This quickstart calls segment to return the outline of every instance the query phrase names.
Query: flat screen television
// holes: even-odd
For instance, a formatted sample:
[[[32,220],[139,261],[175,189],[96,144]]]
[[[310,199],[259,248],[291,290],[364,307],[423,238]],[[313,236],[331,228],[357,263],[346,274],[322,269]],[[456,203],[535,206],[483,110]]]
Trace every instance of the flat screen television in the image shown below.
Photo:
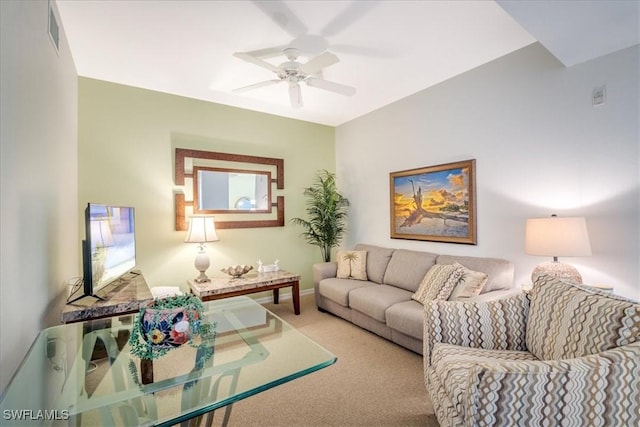
[[[85,296],[92,296],[100,298],[97,292],[114,281],[120,279],[136,267],[135,222],[134,207],[128,207],[89,203],[85,210],[85,238],[82,242],[83,272],[82,295],[77,296],[74,301]]]

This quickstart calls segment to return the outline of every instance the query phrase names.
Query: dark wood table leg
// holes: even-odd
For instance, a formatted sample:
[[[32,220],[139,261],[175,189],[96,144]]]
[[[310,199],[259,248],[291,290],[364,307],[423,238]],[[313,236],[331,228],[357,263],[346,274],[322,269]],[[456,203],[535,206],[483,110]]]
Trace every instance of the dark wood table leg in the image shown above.
[[[153,368],[153,360],[149,359],[140,359],[140,368],[142,380],[142,384],[148,384],[153,383],[153,375],[154,377]]]
[[[294,309],[294,313],[297,315],[301,314],[300,313],[300,304],[299,285],[299,281],[296,280],[292,285],[292,296]]]
[[[273,288],[273,300],[274,304],[279,304],[279,288],[275,288],[274,290]]]

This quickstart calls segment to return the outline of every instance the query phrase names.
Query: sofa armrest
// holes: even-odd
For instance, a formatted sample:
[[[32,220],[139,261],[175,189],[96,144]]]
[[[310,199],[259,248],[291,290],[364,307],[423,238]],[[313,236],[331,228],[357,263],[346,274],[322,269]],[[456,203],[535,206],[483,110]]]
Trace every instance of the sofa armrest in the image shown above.
[[[436,342],[452,344],[467,347],[502,350],[526,350],[525,335],[526,325],[529,309],[529,299],[523,292],[511,297],[488,302],[458,301],[430,301],[424,308],[424,320],[423,351],[426,367],[431,365],[431,349]]]
[[[322,280],[328,278],[336,277],[337,273],[337,262],[324,262],[322,263],[317,263],[313,264],[312,269],[314,287],[317,288],[318,283]]]
[[[312,269],[312,274],[314,286],[314,291],[316,303],[317,307],[320,309],[324,308],[323,305],[319,290],[319,283],[324,279],[337,277],[337,262],[324,262],[322,263],[317,263],[313,264]]]
[[[632,344],[592,355],[571,359],[544,361],[518,361],[484,362],[475,364],[471,371],[463,404],[467,425],[495,425],[504,424],[504,420],[520,420],[524,425],[545,424],[542,419],[553,425],[560,419],[564,425],[640,425],[640,341]]]

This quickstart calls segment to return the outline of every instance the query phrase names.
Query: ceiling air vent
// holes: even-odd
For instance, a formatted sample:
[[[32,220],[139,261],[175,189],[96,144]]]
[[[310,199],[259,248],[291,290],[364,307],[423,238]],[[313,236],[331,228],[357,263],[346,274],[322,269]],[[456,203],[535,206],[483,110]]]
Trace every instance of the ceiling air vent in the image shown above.
[[[51,39],[57,52],[59,52],[59,27],[58,23],[51,1],[49,1],[49,5],[48,9],[49,13],[48,26],[48,32]]]

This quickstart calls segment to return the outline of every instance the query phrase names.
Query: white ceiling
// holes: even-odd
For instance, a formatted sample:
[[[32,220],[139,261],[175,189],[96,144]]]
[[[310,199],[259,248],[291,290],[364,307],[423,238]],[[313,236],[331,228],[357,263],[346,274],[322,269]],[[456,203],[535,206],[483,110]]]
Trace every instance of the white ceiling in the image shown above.
[[[640,1],[636,0],[540,0],[530,1],[496,0],[521,25],[567,67],[575,65],[640,43]]]
[[[103,0],[99,1],[57,0],[58,10],[79,75],[333,126],[341,124],[535,42],[539,41],[567,66],[638,43],[638,2],[634,0],[612,1],[491,1],[336,1],[205,1],[127,1]],[[231,56],[235,53],[294,45],[303,51],[299,61],[303,63],[326,49],[339,57],[340,62],[325,69],[322,75],[324,79],[355,87],[356,95],[345,96],[302,84],[303,108],[295,109],[290,106],[287,84],[282,83],[241,93],[233,93],[232,89],[275,78],[273,72]],[[264,58],[275,65],[285,61],[284,56]]]

